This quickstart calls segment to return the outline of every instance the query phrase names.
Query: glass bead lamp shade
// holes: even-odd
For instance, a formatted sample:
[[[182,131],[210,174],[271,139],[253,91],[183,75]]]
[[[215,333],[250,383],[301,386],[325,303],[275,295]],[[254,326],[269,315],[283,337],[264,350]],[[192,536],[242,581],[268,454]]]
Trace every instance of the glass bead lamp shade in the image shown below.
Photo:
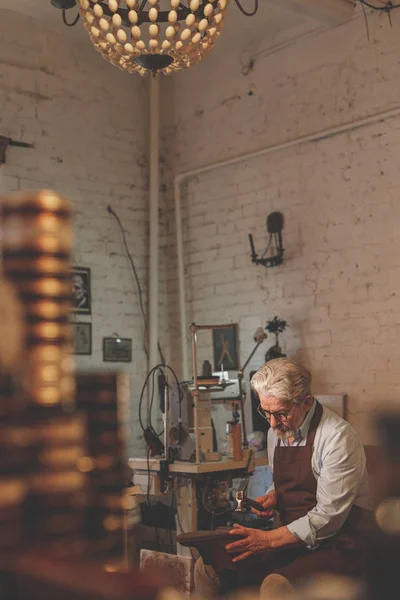
[[[230,0],[149,0],[145,2],[141,0],[77,0],[85,27],[94,46],[104,59],[126,71],[143,75],[150,71],[168,74],[197,64],[213,48],[221,33],[227,8]]]

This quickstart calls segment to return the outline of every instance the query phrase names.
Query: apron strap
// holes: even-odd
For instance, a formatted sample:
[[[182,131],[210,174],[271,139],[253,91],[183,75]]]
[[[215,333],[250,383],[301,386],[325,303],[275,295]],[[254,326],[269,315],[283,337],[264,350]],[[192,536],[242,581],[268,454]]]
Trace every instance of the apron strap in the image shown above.
[[[306,446],[313,445],[317,429],[322,417],[323,412],[323,408],[319,401],[315,399],[316,405],[313,417],[312,418],[309,429],[306,442]],[[282,439],[278,438],[277,448],[281,446],[281,440]]]
[[[306,442],[306,446],[313,446],[316,432],[321,420],[323,412],[323,408],[319,401],[315,399],[316,403],[316,407],[311,421],[310,426],[308,433]]]

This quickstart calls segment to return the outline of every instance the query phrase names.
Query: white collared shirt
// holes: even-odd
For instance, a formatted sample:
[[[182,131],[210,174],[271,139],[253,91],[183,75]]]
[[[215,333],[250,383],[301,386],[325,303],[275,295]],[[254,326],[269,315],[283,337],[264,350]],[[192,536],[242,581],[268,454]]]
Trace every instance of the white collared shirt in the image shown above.
[[[364,508],[370,508],[369,484],[364,449],[353,427],[343,419],[324,407],[322,416],[316,432],[312,454],[311,467],[317,481],[316,504],[305,516],[294,521],[288,525],[289,531],[294,535],[306,543],[309,548],[316,548],[319,542],[336,534],[346,520],[353,504]],[[316,407],[316,400],[296,433],[292,446],[305,446],[310,423]],[[270,467],[273,471],[273,461],[275,449],[279,438],[270,427],[268,434],[268,455]],[[284,440],[280,442],[284,446],[289,446],[288,441]]]

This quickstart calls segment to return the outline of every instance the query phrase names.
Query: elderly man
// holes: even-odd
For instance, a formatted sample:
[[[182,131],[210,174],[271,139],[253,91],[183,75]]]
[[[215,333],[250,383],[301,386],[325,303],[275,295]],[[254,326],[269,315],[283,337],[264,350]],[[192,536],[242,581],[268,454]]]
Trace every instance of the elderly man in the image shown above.
[[[273,471],[273,485],[266,495],[257,499],[263,506],[263,512],[253,511],[260,517],[272,517],[275,511],[279,512],[281,526],[271,531],[264,531],[235,525],[231,533],[234,540],[225,548],[234,555],[233,561],[243,565],[240,584],[261,585],[261,599],[269,599],[271,590],[290,591],[297,580],[319,572],[326,572],[358,576],[363,572],[363,552],[358,533],[361,521],[369,516],[369,489],[364,450],[356,433],[349,423],[322,406],[311,394],[311,375],[305,367],[291,359],[279,358],[267,362],[252,378],[251,385],[260,400],[259,412],[270,424],[268,435],[268,454],[270,467]],[[205,566],[200,559],[196,564],[195,578],[197,590],[205,597],[216,595],[221,591],[220,581],[211,567]]]

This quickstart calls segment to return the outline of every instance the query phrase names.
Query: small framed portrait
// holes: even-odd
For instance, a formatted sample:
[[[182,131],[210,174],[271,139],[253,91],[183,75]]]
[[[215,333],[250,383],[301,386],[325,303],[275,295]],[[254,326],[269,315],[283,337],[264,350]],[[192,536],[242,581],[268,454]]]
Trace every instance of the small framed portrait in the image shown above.
[[[215,371],[225,370],[226,371],[239,369],[238,341],[238,328],[237,324],[229,324],[212,330],[214,366]]]
[[[79,267],[74,267],[72,271],[72,288],[73,312],[79,314],[91,314],[91,273],[89,268]]]
[[[92,327],[91,323],[74,322],[72,325],[73,329],[74,351],[76,355],[92,355]]]
[[[132,339],[127,338],[113,337],[108,338],[103,338],[103,362],[132,362]]]

